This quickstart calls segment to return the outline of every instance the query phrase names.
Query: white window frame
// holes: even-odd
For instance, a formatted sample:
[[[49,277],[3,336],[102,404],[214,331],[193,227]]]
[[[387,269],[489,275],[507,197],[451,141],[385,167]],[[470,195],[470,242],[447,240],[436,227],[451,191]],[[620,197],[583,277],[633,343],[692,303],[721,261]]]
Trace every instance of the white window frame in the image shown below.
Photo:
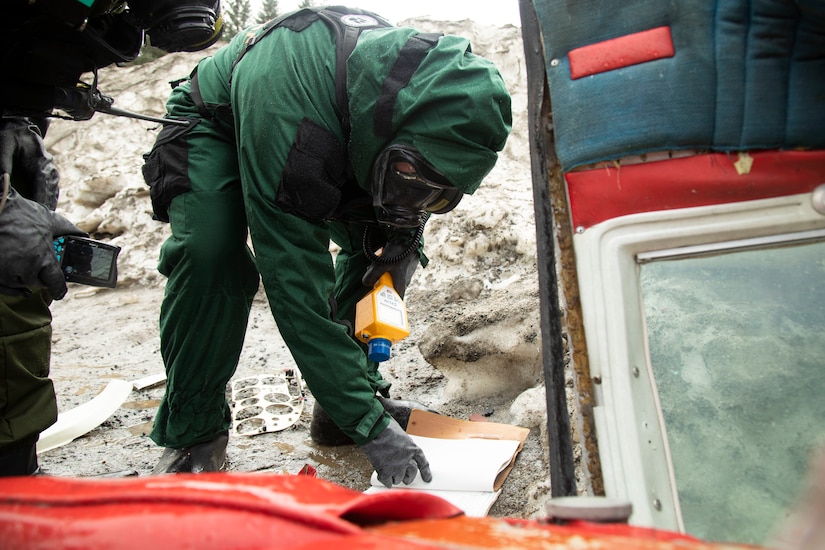
[[[727,249],[742,246],[745,240],[758,239],[777,243],[825,229],[825,215],[814,208],[823,191],[822,187],[812,193],[737,203],[630,215],[606,221],[573,235],[584,327],[595,394],[594,417],[606,496],[629,500],[633,506],[630,524],[684,532],[665,426],[651,369],[640,281],[641,263],[663,254],[702,254],[714,247]]]

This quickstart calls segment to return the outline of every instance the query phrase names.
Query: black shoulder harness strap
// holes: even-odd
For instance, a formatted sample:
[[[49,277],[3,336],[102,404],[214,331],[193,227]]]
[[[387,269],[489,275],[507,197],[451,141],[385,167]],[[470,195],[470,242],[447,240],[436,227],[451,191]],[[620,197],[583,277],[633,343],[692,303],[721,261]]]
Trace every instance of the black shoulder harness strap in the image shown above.
[[[359,35],[364,29],[391,27],[390,23],[376,14],[355,8],[348,8],[341,6],[333,6],[318,11],[319,16],[336,31],[336,99],[341,119],[342,128],[345,142],[349,142],[350,126],[350,117],[347,91],[346,68],[346,62],[356,46]]]
[[[346,60],[354,49],[361,31],[374,28],[391,27],[390,23],[379,16],[368,11],[340,6],[307,8],[275,18],[266,23],[260,31],[248,39],[233,63],[230,75],[230,87],[233,70],[247,52],[258,42],[276,28],[284,26],[295,32],[300,32],[321,18],[336,34],[336,73],[335,78],[336,100],[341,119],[342,129],[347,142],[350,131],[349,111],[347,95],[346,72]],[[215,119],[223,113],[231,118],[231,104],[205,104],[199,90],[196,68],[190,76],[191,84],[190,96],[203,117]]]
[[[392,68],[382,84],[382,92],[376,102],[374,113],[374,125],[373,130],[376,136],[386,139],[391,139],[394,134],[392,123],[392,116],[396,100],[399,92],[408,85],[413,75],[429,51],[435,46],[442,35],[438,33],[419,33],[410,37],[400,51]]]

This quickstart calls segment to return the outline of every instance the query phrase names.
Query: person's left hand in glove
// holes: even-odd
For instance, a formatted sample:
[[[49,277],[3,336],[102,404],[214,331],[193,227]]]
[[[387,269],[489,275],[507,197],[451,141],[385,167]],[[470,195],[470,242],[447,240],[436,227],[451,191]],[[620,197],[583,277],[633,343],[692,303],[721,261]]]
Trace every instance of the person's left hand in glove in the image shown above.
[[[2,117],[0,121],[0,175],[9,174],[11,184],[23,196],[38,203],[52,211],[57,207],[59,175],[53,161],[53,157],[47,152],[39,127],[28,117]]]
[[[416,269],[420,262],[420,256],[417,250],[413,250],[397,262],[391,263],[385,263],[373,262],[362,277],[362,284],[370,288],[374,287],[383,273],[389,272],[392,278],[394,287],[399,296],[404,297],[406,289],[409,284]],[[410,246],[402,241],[393,241],[387,243],[383,248],[381,258],[393,258],[402,254]]]
[[[63,299],[67,291],[66,279],[57,260],[54,248],[54,239],[59,236],[68,235],[88,236],[64,217],[33,201],[26,199],[11,188],[6,204],[0,214],[0,253],[2,257],[0,264],[0,293],[11,295],[30,295],[30,288],[47,288],[55,300]]]
[[[401,483],[409,485],[415,480],[416,474],[420,472],[422,480],[426,482],[432,481],[432,475],[429,464],[423,452],[404,431],[394,419],[390,419],[390,424],[374,440],[361,445],[375,469],[379,481],[388,488]]]

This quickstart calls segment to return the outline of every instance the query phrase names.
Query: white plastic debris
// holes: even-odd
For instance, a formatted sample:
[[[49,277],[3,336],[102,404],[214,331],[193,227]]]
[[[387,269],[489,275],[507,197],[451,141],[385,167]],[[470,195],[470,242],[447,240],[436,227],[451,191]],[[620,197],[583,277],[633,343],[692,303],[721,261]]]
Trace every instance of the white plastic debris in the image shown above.
[[[296,368],[287,368],[275,373],[239,379],[232,382],[231,408],[234,431],[236,435],[249,436],[270,432],[281,431],[295,424],[303,411],[305,401],[300,373]]]
[[[58,415],[57,422],[42,432],[36,446],[36,452],[42,453],[66,444],[96,428],[106,420],[121,406],[132,391],[134,385],[129,381],[115,379],[110,381],[104,390],[90,401]]]
[[[166,382],[167,377],[165,372],[160,372],[132,381],[134,389],[139,391],[145,389],[157,386],[161,384]]]

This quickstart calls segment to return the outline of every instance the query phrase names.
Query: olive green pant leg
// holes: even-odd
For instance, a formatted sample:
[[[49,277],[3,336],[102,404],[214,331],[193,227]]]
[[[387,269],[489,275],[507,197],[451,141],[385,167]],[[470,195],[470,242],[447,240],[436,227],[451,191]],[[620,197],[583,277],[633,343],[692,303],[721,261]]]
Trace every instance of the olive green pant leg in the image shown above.
[[[239,190],[220,192],[189,192],[174,198],[169,212],[174,235],[162,246],[160,269],[168,278],[160,319],[161,352],[167,371],[167,388],[155,419],[151,439],[162,447],[180,448],[211,440],[228,430],[230,415],[225,395],[226,384],[235,372],[245,336],[249,313],[259,280],[251,253],[246,245],[246,229],[242,198]]]
[[[225,394],[226,385],[236,369],[245,337],[250,309],[259,284],[259,277],[253,256],[247,245],[247,224],[238,171],[235,147],[207,122],[203,121],[187,134],[188,170],[191,190],[173,198],[169,210],[172,234],[162,246],[159,261],[159,271],[168,277],[160,318],[161,353],[167,372],[167,387],[156,416],[150,438],[163,447],[181,448],[208,441],[227,431],[230,424],[230,413]]]
[[[34,440],[43,431],[57,421],[57,405],[53,384],[49,378],[51,346],[51,313],[49,309],[52,297],[44,290],[35,290],[30,297],[0,295],[0,450],[14,446],[17,442]]]

